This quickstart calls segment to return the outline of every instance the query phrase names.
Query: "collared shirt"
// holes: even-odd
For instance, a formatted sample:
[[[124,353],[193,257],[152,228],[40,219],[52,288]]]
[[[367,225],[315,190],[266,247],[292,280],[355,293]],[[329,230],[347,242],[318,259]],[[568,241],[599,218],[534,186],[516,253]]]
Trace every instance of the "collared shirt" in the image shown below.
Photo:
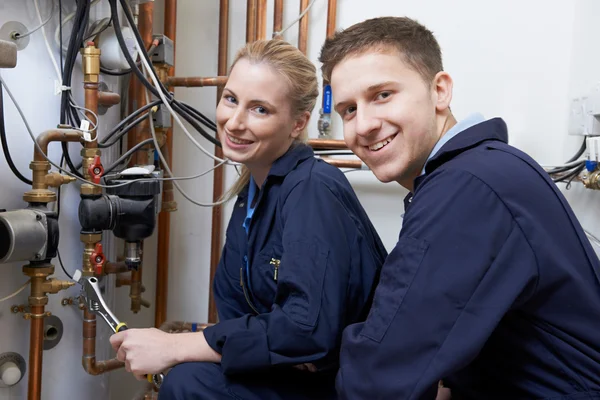
[[[238,196],[226,233],[226,240],[213,285],[220,323],[205,329],[204,334],[209,345],[222,356],[221,364],[225,374],[255,372],[277,366],[278,371],[299,364],[312,363],[320,372],[303,374],[303,379],[313,379],[324,374],[332,376],[327,382],[331,391],[338,362],[341,332],[348,325],[365,319],[369,309],[373,289],[387,252],[345,175],[337,168],[315,157],[310,146],[296,145],[273,164],[262,187],[253,193],[253,180]],[[249,210],[254,196],[254,211]]]
[[[471,127],[484,121],[485,120],[482,114],[478,113],[472,113],[464,119],[460,121],[447,131],[438,141],[434,147],[429,155],[425,164],[426,165],[429,160],[434,157],[443,146],[450,140],[458,134],[463,131]],[[421,175],[425,174],[425,165],[422,169]]]

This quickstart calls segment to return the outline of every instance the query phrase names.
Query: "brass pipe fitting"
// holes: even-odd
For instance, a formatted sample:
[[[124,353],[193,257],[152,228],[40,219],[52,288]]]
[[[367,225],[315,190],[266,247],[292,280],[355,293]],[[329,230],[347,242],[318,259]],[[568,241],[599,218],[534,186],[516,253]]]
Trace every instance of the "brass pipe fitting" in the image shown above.
[[[95,46],[95,42],[88,42],[86,47],[81,50],[83,62],[84,82],[97,83],[99,82],[100,66],[100,57],[101,51]]]
[[[31,203],[48,203],[56,200],[56,194],[48,189],[51,183],[55,183],[55,173],[48,175],[51,165],[45,156],[47,156],[49,143],[54,142],[80,142],[82,139],[82,134],[78,131],[70,129],[56,129],[43,132],[37,137],[36,141],[38,145],[34,149],[33,161],[29,164],[32,171],[32,190],[25,193],[23,197],[24,201]],[[70,177],[63,179],[63,183],[71,182],[73,178]],[[52,178],[46,178],[50,175]]]
[[[45,176],[45,184],[49,186],[50,187],[58,187],[64,184],[67,184],[76,180],[77,179],[68,175],[63,175],[57,172],[52,172]]]
[[[586,188],[596,190],[600,190],[600,169],[597,169],[582,178],[583,183]]]
[[[102,238],[102,233],[80,233],[80,239],[84,244],[84,248],[82,262],[82,276],[95,276],[95,270],[91,258],[96,249],[96,243],[100,242]]]

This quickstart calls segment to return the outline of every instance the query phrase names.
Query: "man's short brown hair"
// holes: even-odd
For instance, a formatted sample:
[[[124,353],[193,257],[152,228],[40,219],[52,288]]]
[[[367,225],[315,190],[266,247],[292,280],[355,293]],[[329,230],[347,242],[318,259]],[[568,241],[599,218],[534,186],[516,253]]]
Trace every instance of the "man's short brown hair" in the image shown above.
[[[357,55],[372,50],[381,51],[393,49],[399,52],[404,62],[417,71],[427,83],[431,82],[437,73],[443,70],[442,58],[440,47],[432,32],[416,21],[406,17],[378,17],[358,23],[344,30],[336,32],[332,37],[327,39],[322,47],[319,60],[322,64],[321,68],[324,80],[330,81],[333,68],[347,57]]]

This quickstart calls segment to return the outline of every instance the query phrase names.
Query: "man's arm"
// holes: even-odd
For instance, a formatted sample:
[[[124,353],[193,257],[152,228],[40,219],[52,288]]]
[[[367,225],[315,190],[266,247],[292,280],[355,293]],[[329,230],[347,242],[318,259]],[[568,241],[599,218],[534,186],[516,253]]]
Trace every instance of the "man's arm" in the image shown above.
[[[399,241],[384,265],[372,308],[366,322],[349,326],[344,332],[337,386],[341,399],[371,398],[386,399],[435,399],[439,380],[469,364],[477,355],[503,316],[519,298],[528,295],[528,290],[535,286],[537,271],[536,260],[516,221],[499,198],[486,184],[467,172],[447,170],[436,174],[417,192],[406,215]]]

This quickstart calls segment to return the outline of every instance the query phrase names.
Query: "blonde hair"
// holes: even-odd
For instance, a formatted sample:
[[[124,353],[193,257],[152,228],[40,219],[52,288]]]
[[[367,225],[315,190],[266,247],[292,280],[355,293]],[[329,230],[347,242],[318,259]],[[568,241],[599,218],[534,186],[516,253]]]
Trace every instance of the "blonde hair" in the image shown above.
[[[249,43],[239,50],[230,68],[230,72],[239,60],[245,59],[254,64],[264,63],[270,66],[288,81],[289,93],[292,103],[292,111],[297,117],[305,112],[313,112],[319,92],[315,66],[298,48],[280,39],[260,40]],[[239,194],[250,181],[250,171],[243,165],[240,176],[231,188],[222,197],[228,201]],[[307,142],[308,134],[306,127],[294,142]]]

